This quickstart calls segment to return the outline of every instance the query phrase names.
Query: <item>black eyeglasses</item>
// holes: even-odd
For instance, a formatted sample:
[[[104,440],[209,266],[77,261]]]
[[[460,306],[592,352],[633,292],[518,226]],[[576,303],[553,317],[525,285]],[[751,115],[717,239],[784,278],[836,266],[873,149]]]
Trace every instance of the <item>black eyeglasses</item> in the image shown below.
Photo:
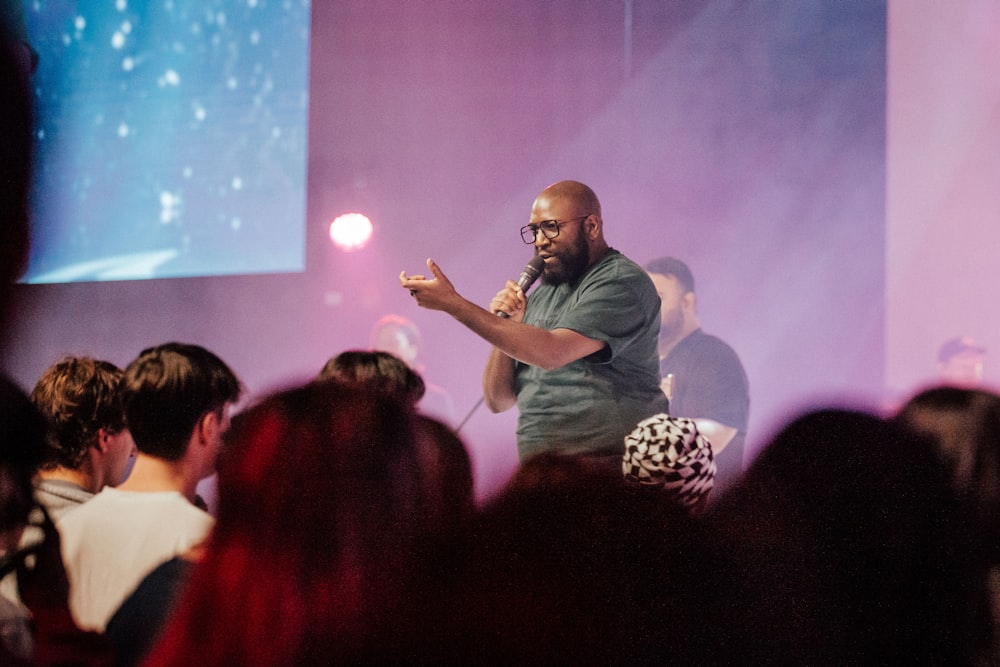
[[[524,244],[533,244],[539,231],[543,234],[545,238],[550,240],[556,238],[559,234],[561,226],[588,218],[590,214],[572,220],[566,221],[550,220],[542,221],[536,224],[529,224],[524,226],[519,230]]]

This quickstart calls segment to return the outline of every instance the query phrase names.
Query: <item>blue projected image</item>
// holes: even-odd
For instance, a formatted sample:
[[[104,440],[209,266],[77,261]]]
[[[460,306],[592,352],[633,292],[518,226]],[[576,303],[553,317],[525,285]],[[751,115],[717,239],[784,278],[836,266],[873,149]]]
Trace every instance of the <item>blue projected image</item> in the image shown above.
[[[36,0],[25,3],[30,39],[40,58],[33,80],[37,104],[36,168],[31,259],[23,282],[42,283],[288,272],[304,270],[310,0],[110,0],[103,2]]]

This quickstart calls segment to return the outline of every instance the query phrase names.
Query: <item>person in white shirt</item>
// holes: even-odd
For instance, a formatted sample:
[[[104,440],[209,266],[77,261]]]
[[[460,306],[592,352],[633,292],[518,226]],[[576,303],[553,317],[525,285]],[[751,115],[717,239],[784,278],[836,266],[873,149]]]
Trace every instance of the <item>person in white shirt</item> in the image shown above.
[[[224,361],[199,345],[168,343],[144,351],[126,368],[122,388],[123,407],[138,453],[130,476],[117,488],[106,488],[89,501],[63,517],[58,526],[62,539],[62,553],[70,583],[70,609],[79,628],[103,632],[107,621],[145,576],[160,564],[202,542],[212,530],[214,519],[194,504],[197,483],[214,472],[223,434],[229,427],[229,407],[240,398],[240,382]]]

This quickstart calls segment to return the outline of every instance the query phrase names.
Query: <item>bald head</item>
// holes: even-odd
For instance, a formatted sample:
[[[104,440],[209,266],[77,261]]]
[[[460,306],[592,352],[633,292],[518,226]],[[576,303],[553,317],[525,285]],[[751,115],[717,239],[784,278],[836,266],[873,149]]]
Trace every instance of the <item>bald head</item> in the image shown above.
[[[536,228],[544,223],[555,225],[554,234],[535,232],[533,244],[537,254],[543,257],[545,265],[542,275],[543,282],[552,285],[575,281],[607,253],[608,247],[603,235],[603,225],[599,201],[594,193],[587,185],[574,181],[561,181],[545,188],[533,202],[529,226]]]
[[[539,197],[545,196],[554,199],[567,199],[577,205],[581,215],[589,213],[601,219],[601,208],[600,203],[596,195],[590,187],[580,182],[569,180],[563,180],[548,186],[540,193]]]

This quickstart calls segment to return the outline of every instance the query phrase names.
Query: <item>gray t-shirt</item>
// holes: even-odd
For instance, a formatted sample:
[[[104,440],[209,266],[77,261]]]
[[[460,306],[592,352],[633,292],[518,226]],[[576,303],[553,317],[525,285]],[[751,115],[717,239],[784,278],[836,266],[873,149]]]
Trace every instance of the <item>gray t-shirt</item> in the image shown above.
[[[518,452],[522,460],[534,454],[551,450],[572,453],[614,454],[623,452],[623,439],[642,419],[668,410],[667,400],[660,388],[658,349],[660,299],[648,275],[636,264],[611,248],[576,284],[540,285],[528,299],[525,323],[549,330],[566,328],[607,344],[601,352],[550,371],[518,362],[515,369],[515,389],[519,414],[517,433]]]

